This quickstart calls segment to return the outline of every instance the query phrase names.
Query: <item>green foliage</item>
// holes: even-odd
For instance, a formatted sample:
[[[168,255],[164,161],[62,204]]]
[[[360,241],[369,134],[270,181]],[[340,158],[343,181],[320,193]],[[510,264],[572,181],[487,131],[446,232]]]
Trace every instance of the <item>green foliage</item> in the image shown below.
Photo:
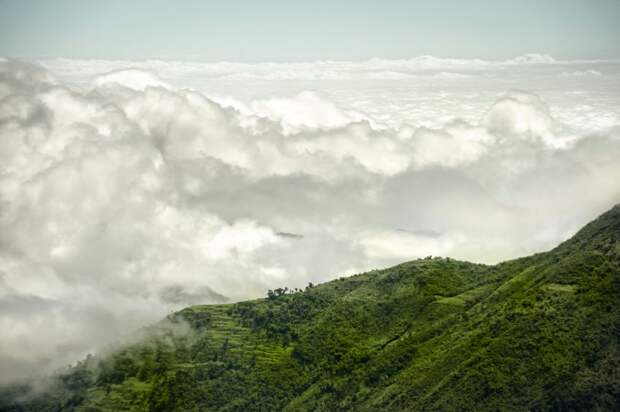
[[[583,229],[575,237],[551,251],[490,266],[438,258],[427,258],[298,290],[278,289],[268,292],[268,298],[228,305],[195,306],[182,310],[146,330],[143,338],[106,355],[91,357],[48,381],[46,390],[33,393],[27,384],[0,389],[0,411],[122,411],[258,411],[281,410],[299,411],[368,410],[620,410],[620,207],[616,207]]]

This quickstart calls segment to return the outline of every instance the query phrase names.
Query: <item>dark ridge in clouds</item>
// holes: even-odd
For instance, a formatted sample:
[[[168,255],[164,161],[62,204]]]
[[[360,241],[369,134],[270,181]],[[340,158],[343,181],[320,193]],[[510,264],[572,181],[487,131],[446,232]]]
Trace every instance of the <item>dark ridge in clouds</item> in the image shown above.
[[[74,75],[56,75],[38,65],[2,59],[0,63],[0,324],[0,382],[58,368],[104,346],[184,305],[199,303],[218,303],[262,296],[269,287],[299,287],[327,280],[334,274],[349,274],[429,255],[492,262],[546,249],[571,235],[577,228],[620,200],[620,129],[613,100],[599,107],[601,85],[614,84],[616,74],[578,76],[581,93],[553,105],[533,92],[509,90],[489,102],[478,95],[459,101],[465,113],[471,105],[484,106],[481,116],[443,116],[455,95],[470,96],[461,82],[487,83],[472,77],[452,80],[436,79],[446,87],[427,104],[412,104],[390,88],[367,94],[368,105],[342,107],[319,92],[303,92],[291,97],[273,96],[250,101],[208,97],[201,91],[177,87],[178,77],[160,78],[156,71],[133,67],[127,72],[102,61],[81,67],[72,61]],[[564,66],[540,62],[516,76],[522,83],[543,73],[544,81],[566,82]],[[440,123],[416,122],[418,113],[423,119],[444,118]],[[410,114],[393,122],[385,113]],[[362,107],[382,108],[384,113],[368,113]],[[103,65],[111,69],[99,76],[94,68]],[[169,63],[169,70],[180,71],[184,64]],[[495,70],[512,73],[506,64]],[[395,108],[381,104],[391,100]]]
[[[303,239],[304,237],[303,235],[299,234],[284,232],[276,232],[276,235],[280,236],[284,238],[295,239]]]
[[[226,303],[230,300],[225,296],[219,294],[208,287],[202,287],[195,291],[194,292],[185,290],[182,285],[173,285],[163,289],[160,293],[160,298],[165,302],[174,304],[191,305],[201,304],[205,302],[218,303]]]

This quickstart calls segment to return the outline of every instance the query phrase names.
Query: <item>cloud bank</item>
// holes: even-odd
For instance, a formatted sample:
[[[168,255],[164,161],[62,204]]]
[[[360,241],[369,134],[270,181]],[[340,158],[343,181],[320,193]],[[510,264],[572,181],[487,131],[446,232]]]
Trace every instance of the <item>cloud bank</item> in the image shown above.
[[[123,68],[116,62],[52,62],[65,68],[53,72],[35,64],[0,59],[0,327],[5,333],[0,345],[0,382],[63,366],[186,304],[232,301],[262,296],[266,289],[282,286],[296,287],[431,254],[488,262],[493,262],[549,248],[567,237],[587,221],[620,200],[620,128],[617,92],[599,93],[599,84],[583,83],[569,95],[564,88],[566,65],[546,56],[528,56],[500,63],[438,59],[426,56],[413,61],[394,61],[299,63],[286,66],[324,74],[322,86],[311,91],[292,88],[281,64],[240,65],[232,63],[192,65],[185,63],[129,64]],[[491,66],[509,78],[514,74],[521,84],[533,84],[552,67],[558,90],[544,92],[552,102],[529,90],[475,91],[470,87],[486,84],[472,72]],[[450,82],[441,89],[425,89],[415,80],[393,77],[397,84],[363,83],[376,71],[397,73],[413,64],[435,77],[450,68],[466,71],[465,77],[440,75],[435,81]],[[236,83],[230,95],[209,92],[184,83],[197,72]],[[239,75],[237,68],[278,79],[274,94],[261,96],[264,78],[257,83]],[[617,84],[617,75],[606,66],[595,76],[574,76]],[[328,83],[343,73],[365,73],[359,83]],[[536,70],[523,80],[520,69]],[[251,100],[244,90],[258,90]],[[493,87],[507,85],[498,79]],[[416,91],[405,96],[400,90]]]

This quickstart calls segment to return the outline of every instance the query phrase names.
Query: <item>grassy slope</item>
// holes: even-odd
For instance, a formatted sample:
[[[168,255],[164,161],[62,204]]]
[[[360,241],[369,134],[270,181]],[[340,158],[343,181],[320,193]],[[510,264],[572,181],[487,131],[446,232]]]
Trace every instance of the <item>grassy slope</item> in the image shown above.
[[[424,259],[331,282],[283,296],[228,305],[196,306],[183,310],[150,329],[144,339],[102,359],[90,359],[56,379],[52,389],[20,406],[0,402],[2,410],[76,410],[85,411],[142,410],[480,410],[619,409],[620,401],[620,207],[616,207],[552,251],[491,266],[480,265],[448,259]]]

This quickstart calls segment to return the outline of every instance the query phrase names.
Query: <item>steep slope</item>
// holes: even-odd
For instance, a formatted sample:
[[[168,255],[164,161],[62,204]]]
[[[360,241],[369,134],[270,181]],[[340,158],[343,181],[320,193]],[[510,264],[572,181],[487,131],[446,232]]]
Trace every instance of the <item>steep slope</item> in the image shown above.
[[[620,406],[620,209],[618,205],[582,229],[573,238],[548,252],[489,266],[439,258],[417,260],[386,269],[340,279],[292,293],[272,292],[269,298],[228,305],[195,306],[183,310],[145,331],[145,336],[100,359],[90,358],[65,373],[54,378],[46,391],[28,395],[28,385],[5,389],[0,399],[0,410],[71,410],[90,411],[135,410],[224,410],[561,410],[618,410]]]

